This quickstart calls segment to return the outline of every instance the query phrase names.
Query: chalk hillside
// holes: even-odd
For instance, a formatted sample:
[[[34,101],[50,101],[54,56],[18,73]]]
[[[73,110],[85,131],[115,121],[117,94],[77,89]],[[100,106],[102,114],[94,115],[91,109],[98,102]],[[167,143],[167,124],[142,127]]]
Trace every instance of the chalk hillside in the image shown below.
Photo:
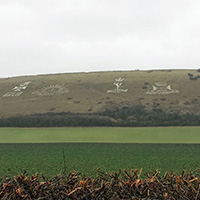
[[[73,73],[31,76],[26,76],[0,79],[0,118],[5,118],[15,116],[23,116],[36,114],[70,112],[73,113],[96,113],[103,112],[107,109],[115,109],[126,106],[143,105],[147,110],[158,109],[160,108],[166,112],[182,114],[193,113],[196,115],[200,115],[200,74],[199,70],[154,70],[152,71],[125,71],[103,72],[81,73]]]

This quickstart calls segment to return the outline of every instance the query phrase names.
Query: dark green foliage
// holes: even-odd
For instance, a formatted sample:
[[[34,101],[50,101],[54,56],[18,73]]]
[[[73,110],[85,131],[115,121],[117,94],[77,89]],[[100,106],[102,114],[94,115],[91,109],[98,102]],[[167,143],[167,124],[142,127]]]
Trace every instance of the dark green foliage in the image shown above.
[[[200,75],[194,76],[193,74],[189,73],[188,72],[188,76],[190,80],[196,80],[200,78]],[[197,72],[200,72],[200,69],[198,69]]]
[[[71,127],[86,126],[84,127],[91,126],[124,126],[128,127],[157,126],[200,126],[200,115],[188,114],[180,115],[176,113],[168,113],[156,108],[158,103],[154,103],[154,110],[148,111],[144,106],[140,105],[132,106],[127,106],[113,110],[108,109],[101,113],[82,114],[78,113],[78,114],[69,112],[53,113],[38,114],[26,116],[19,116],[2,119],[0,119],[0,127]]]
[[[79,114],[63,113],[58,113],[54,114],[50,113],[45,113],[47,114],[42,114],[26,116],[12,117],[5,119],[0,119],[0,126],[3,127],[63,127],[68,126],[66,127],[77,126],[110,126],[114,125],[109,118],[105,117],[100,117],[96,115],[83,115]]]
[[[106,110],[103,114],[104,116],[108,116],[113,118],[117,120],[118,119],[122,120],[120,121],[122,122],[118,122],[118,125],[131,126],[180,126],[191,125],[195,126],[196,125],[200,125],[200,116],[198,115],[190,114],[180,115],[176,113],[167,113],[160,109],[152,109],[151,111],[147,111],[144,106],[143,106],[137,105],[139,106],[125,107],[112,111],[110,110]],[[131,117],[135,119],[136,120],[132,121],[127,120]]]

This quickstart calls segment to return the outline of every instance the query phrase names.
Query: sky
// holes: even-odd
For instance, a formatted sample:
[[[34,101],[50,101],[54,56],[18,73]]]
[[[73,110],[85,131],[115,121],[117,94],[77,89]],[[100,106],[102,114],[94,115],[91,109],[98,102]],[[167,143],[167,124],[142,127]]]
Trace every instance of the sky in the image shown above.
[[[128,70],[171,69],[200,69],[200,0],[88,0],[0,0],[0,77],[4,77],[56,73],[81,72],[123,70]]]

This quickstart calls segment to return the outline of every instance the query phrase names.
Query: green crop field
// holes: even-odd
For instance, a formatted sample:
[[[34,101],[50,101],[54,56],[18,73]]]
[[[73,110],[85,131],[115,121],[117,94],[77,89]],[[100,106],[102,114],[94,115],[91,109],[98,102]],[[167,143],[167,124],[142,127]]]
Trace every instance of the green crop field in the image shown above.
[[[167,170],[173,170],[178,173],[181,173],[183,169],[188,170],[194,170],[200,167],[200,161],[199,157],[200,153],[200,144],[123,144],[112,144],[106,143],[102,144],[92,143],[69,143],[63,144],[0,144],[0,176],[9,176],[16,175],[25,171],[30,175],[36,172],[51,177],[59,173],[64,169],[63,165],[64,161],[63,156],[63,151],[67,168],[67,172],[71,172],[74,170],[91,175],[95,175],[98,168],[109,171],[117,171],[120,169],[124,169],[143,168],[144,173],[150,170],[158,169],[163,173]]]
[[[98,168],[109,171],[117,171],[120,169],[142,168],[146,172],[150,170],[159,169],[163,174],[166,170],[170,171],[173,170],[179,174],[183,169],[188,170],[194,170],[200,167],[200,161],[199,157],[200,153],[200,127],[172,127],[162,128],[158,128],[49,128],[37,129],[4,128],[0,129],[0,176],[11,176],[26,170],[29,175],[36,172],[51,177],[61,172],[64,168],[64,160],[66,163],[68,173],[74,170],[88,174],[95,175]]]
[[[146,128],[0,128],[0,143],[69,143],[73,142],[74,143],[80,142],[87,143],[87,142],[92,143],[200,143],[200,127],[165,127],[151,128]]]

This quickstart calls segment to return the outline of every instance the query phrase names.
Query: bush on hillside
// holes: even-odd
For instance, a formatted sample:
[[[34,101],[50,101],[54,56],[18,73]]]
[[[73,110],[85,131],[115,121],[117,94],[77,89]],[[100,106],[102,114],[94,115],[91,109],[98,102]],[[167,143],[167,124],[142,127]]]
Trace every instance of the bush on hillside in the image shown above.
[[[118,126],[125,127],[160,126],[200,126],[200,115],[188,114],[181,115],[176,113],[168,113],[156,107],[150,111],[145,108],[145,106],[139,105],[135,106],[127,106],[119,108],[112,110],[108,109],[103,112],[99,113],[89,113],[85,114],[65,112],[57,113],[52,113],[38,114],[26,116],[19,116],[1,119],[0,120],[0,127],[75,127],[86,126],[84,127],[93,126]]]

